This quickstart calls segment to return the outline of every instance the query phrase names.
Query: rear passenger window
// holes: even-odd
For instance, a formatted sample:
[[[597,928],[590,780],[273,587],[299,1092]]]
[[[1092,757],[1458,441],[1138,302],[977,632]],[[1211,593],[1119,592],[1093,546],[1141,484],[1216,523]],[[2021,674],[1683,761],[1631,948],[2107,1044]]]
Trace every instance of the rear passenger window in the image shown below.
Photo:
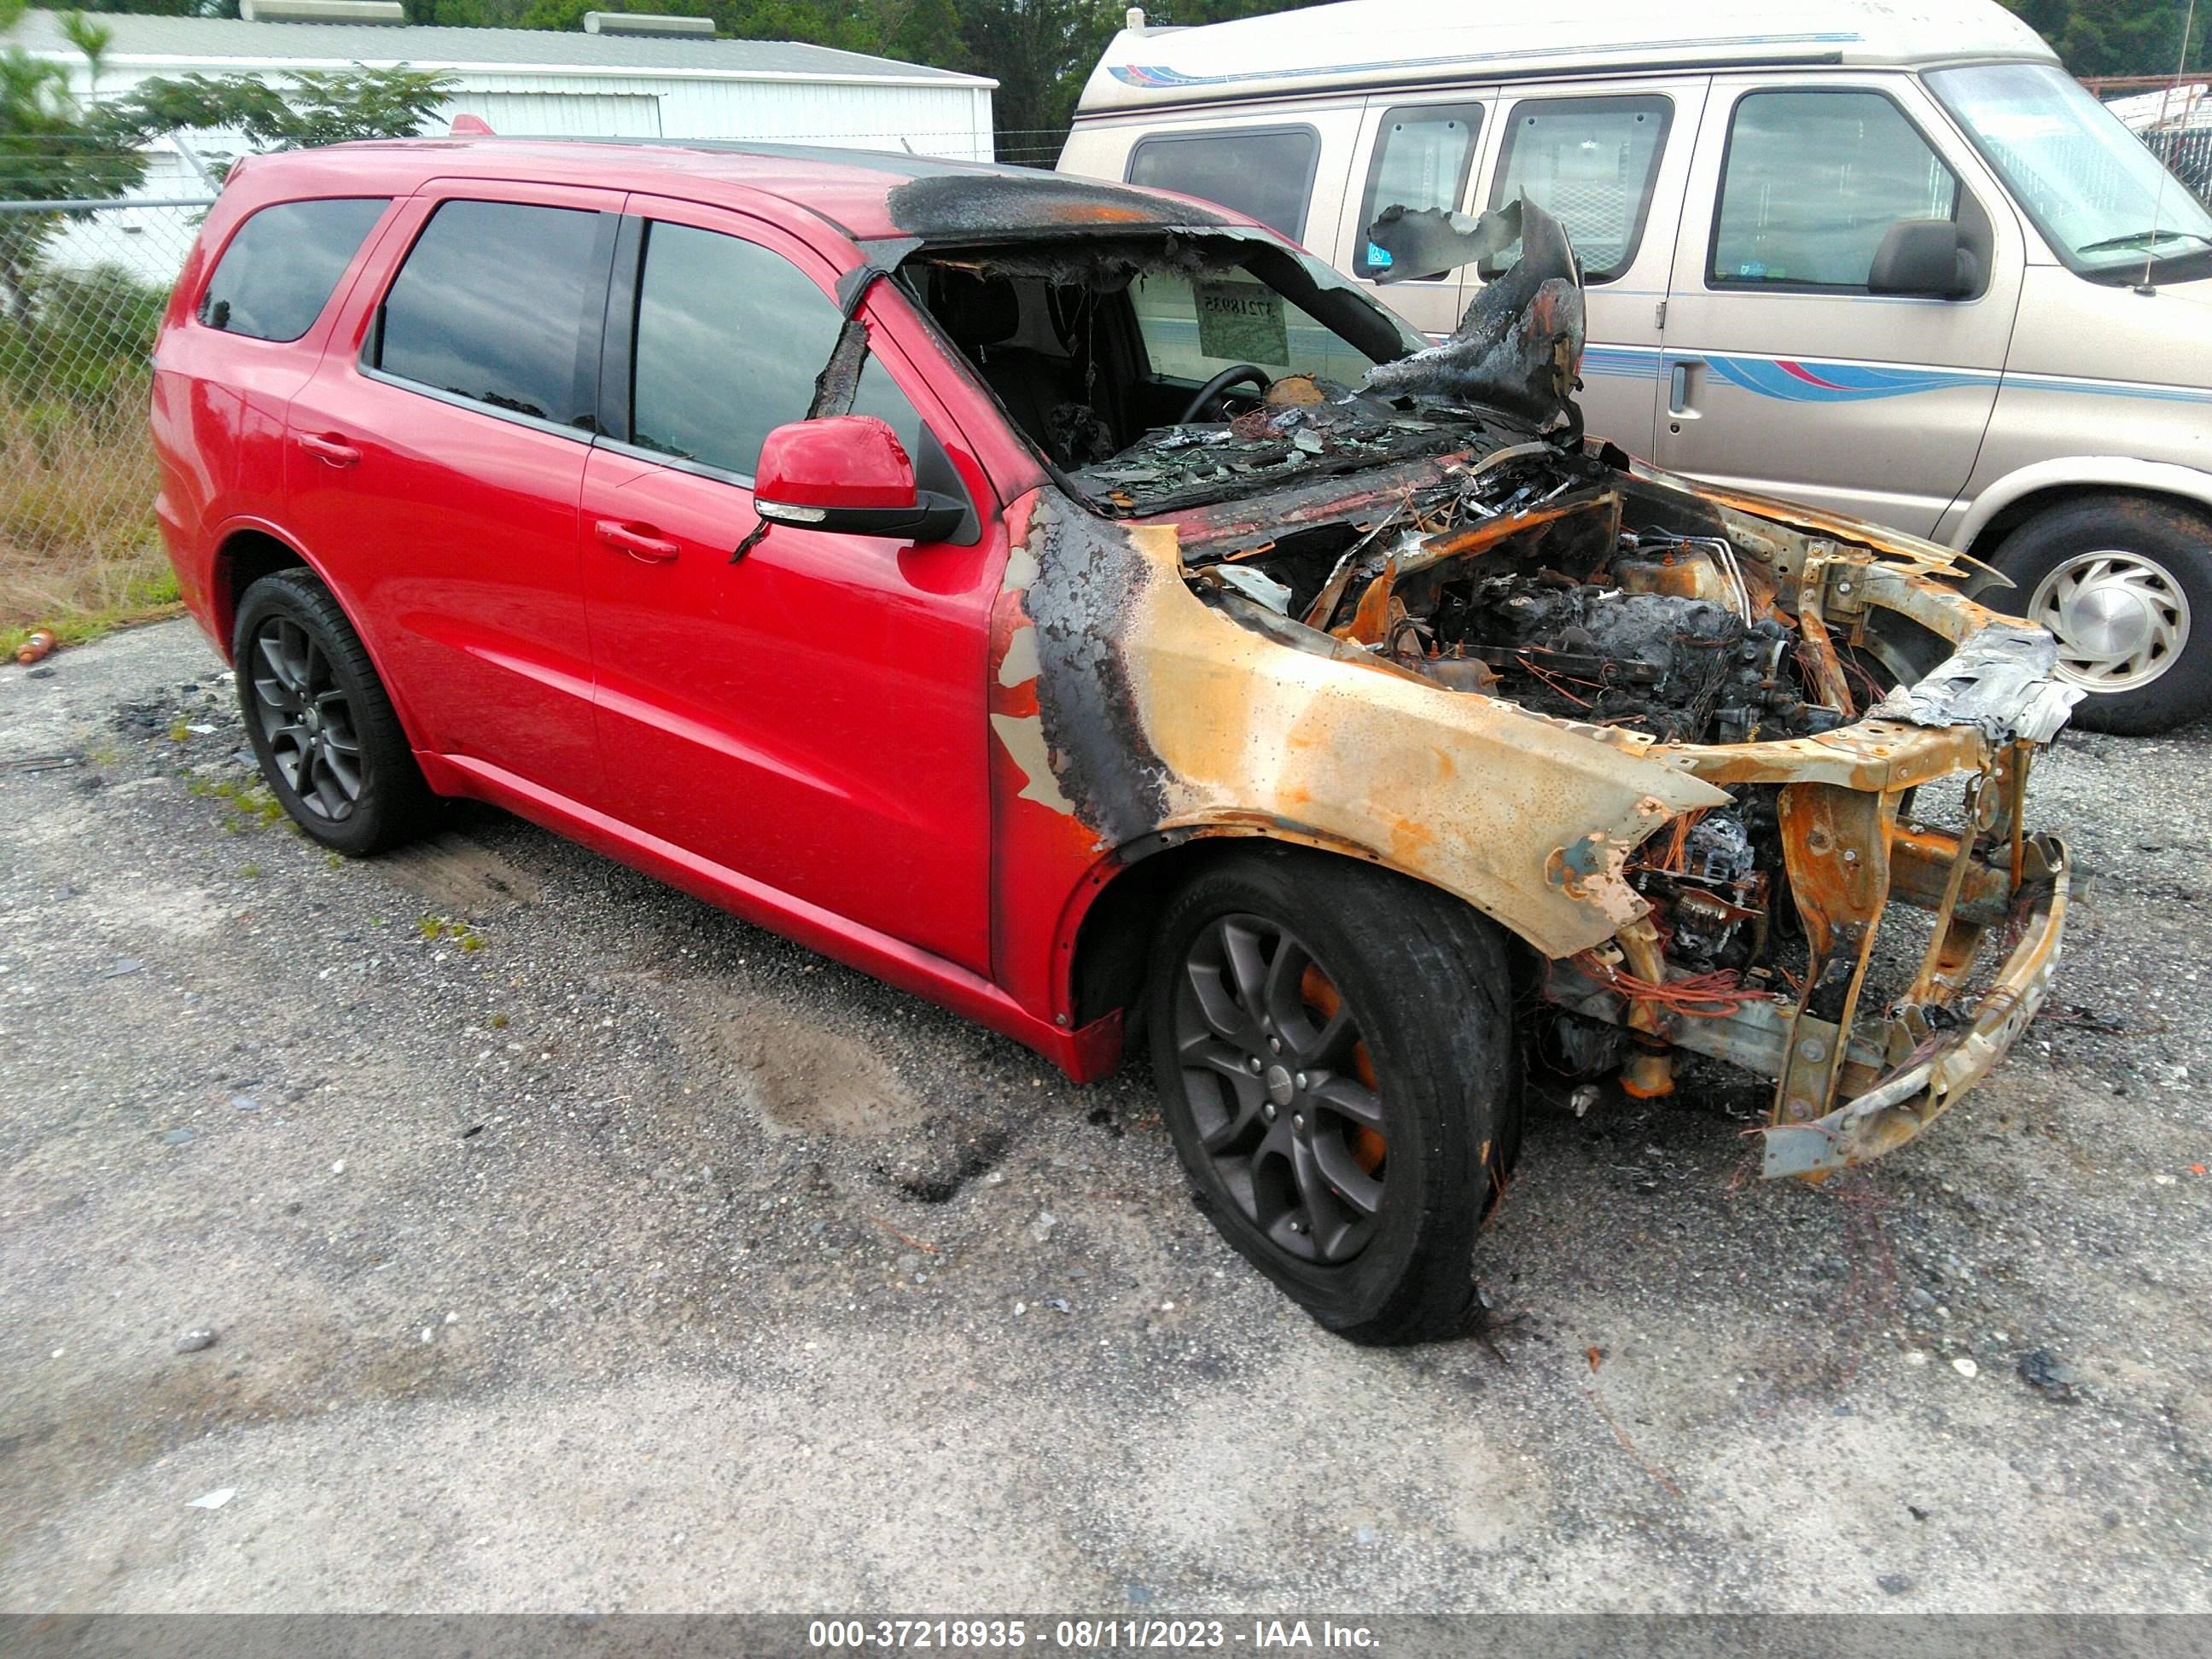
[[[1153,136],[1139,141],[1130,157],[1127,183],[1170,190],[1211,201],[1259,221],[1293,240],[1302,240],[1319,148],[1319,135],[1310,126],[1206,131],[1202,134]]]
[[[1671,100],[1649,94],[1522,100],[1514,106],[1489,204],[1494,208],[1522,196],[1560,222],[1572,242],[1587,282],[1601,283],[1626,270],[1640,244],[1672,112]],[[1509,261],[1480,269],[1486,277],[1497,274]]]
[[[1889,98],[1875,92],[1811,90],[1748,94],[1734,109],[1712,241],[1708,277],[1713,285],[1864,288],[1884,234],[1899,220],[1950,219],[1957,210],[1960,182]]]
[[[604,276],[594,253],[601,216],[592,211],[496,202],[453,201],[439,208],[415,244],[384,302],[375,345],[376,366],[388,374],[509,411],[587,428],[592,424],[593,382],[580,369],[591,311],[604,307]]]
[[[1396,204],[1414,211],[1432,208],[1453,213],[1460,210],[1480,129],[1482,106],[1458,104],[1402,107],[1386,112],[1377,132],[1357,229],[1358,250],[1353,263],[1357,275],[1370,278],[1391,264],[1389,254],[1365,240],[1365,230],[1385,209]]]
[[[638,301],[631,400],[634,441],[641,447],[750,478],[767,434],[779,425],[805,418],[842,323],[837,307],[802,270],[771,250],[736,237],[674,223],[653,222],[648,228]],[[871,358],[859,384],[853,410],[889,421],[912,454],[919,439],[920,418],[898,389]]]
[[[252,214],[228,242],[204,293],[198,311],[198,320],[212,328],[267,341],[289,343],[302,337],[317,319],[365,238],[388,206],[389,198],[324,199],[275,204]]]

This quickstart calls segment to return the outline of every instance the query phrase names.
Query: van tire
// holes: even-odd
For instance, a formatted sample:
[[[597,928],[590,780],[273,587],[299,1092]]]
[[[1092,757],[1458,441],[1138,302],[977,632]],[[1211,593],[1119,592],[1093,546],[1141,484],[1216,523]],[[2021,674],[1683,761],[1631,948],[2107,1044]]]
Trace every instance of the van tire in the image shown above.
[[[1500,930],[1459,899],[1395,873],[1306,848],[1258,847],[1225,857],[1196,876],[1170,901],[1158,932],[1147,985],[1150,1048],[1164,1118],[1202,1208],[1230,1243],[1329,1330],[1356,1343],[1388,1345],[1452,1339],[1468,1334],[1474,1309],[1474,1244],[1478,1227],[1504,1188],[1521,1138],[1521,1085],[1509,957]],[[1239,930],[1251,962],[1266,962],[1265,994],[1240,995],[1226,940]],[[1270,1012],[1245,1024],[1243,1042],[1221,1036],[1220,1014],[1248,1015],[1254,1003]],[[1351,1023],[1333,1044],[1319,1040],[1338,1006]],[[1381,1127],[1370,1133],[1338,1109],[1346,1102]],[[1346,1189],[1364,1194],[1370,1215],[1345,1200]]]
[[[2126,734],[2161,732],[2212,711],[2212,519],[2175,502],[2136,496],[2106,495],[2075,500],[2042,511],[2014,530],[1999,545],[1990,562],[2015,584],[2015,591],[1983,596],[1995,609],[2016,611],[2051,629],[2061,637],[2060,678],[2088,693],[2075,710],[2074,723],[2086,729]],[[2110,689],[2100,689],[2100,673],[2093,667],[2068,668],[2068,647],[2086,642],[2068,635],[2066,611],[2102,588],[2105,609],[2170,640],[2170,647]]]
[[[297,826],[313,841],[345,856],[365,857],[417,838],[433,828],[439,807],[365,649],[327,586],[308,570],[286,568],[253,582],[239,604],[232,644],[240,711],[264,781]],[[305,703],[318,708],[312,733],[295,712]]]

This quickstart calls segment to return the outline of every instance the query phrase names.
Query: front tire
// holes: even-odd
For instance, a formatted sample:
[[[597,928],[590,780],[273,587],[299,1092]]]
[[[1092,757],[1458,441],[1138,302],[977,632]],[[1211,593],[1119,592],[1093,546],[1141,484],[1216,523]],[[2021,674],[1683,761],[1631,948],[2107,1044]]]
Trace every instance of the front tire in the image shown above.
[[[1226,1239],[1326,1328],[1355,1342],[1391,1344],[1449,1339],[1466,1332],[1475,1291],[1470,1267],[1475,1230],[1501,1190],[1518,1148],[1519,1078],[1506,949],[1497,928],[1459,900],[1389,872],[1299,848],[1240,850],[1196,877],[1170,904],[1157,939],[1148,983],[1152,1058],[1167,1125],[1203,1206]]]
[[[234,634],[234,661],[241,713],[264,781],[295,823],[317,842],[348,856],[364,857],[412,840],[428,830],[436,805],[368,656],[327,586],[308,570],[285,568],[253,583],[240,604]]]
[[[2075,722],[2087,729],[2130,734],[2158,733],[2212,711],[2212,520],[2175,504],[2133,497],[2106,496],[2074,501],[2045,511],[2011,532],[1990,562],[2016,584],[2016,593],[1985,596],[1998,610],[2014,609],[2060,639],[2059,678],[2088,693],[2075,712]]]

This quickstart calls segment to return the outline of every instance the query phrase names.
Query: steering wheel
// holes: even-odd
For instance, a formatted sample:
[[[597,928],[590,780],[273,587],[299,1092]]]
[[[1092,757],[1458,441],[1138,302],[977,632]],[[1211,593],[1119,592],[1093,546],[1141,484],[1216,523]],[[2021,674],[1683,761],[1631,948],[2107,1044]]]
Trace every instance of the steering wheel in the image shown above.
[[[1194,395],[1178,418],[1177,425],[1196,421],[1230,387],[1246,381],[1256,385],[1263,393],[1272,383],[1272,378],[1264,369],[1249,363],[1239,363],[1221,370],[1207,380]]]

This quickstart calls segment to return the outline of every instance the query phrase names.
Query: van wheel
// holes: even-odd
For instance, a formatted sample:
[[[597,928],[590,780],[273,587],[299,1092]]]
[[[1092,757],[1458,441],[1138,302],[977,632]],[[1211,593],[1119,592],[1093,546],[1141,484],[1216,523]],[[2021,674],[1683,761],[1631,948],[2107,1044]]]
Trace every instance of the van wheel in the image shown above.
[[[366,856],[415,838],[428,829],[436,805],[367,653],[325,585],[307,571],[286,568],[254,582],[240,605],[234,635],[235,678],[246,726],[265,781],[295,822],[314,841],[348,856]]]
[[[1476,1228],[1500,1192],[1518,1148],[1521,1103],[1507,956],[1498,929],[1459,900],[1393,873],[1298,848],[1243,851],[1197,876],[1170,903],[1157,938],[1149,980],[1151,1048],[1166,1123],[1204,1207],[1225,1238],[1326,1328],[1355,1342],[1388,1344],[1448,1339],[1465,1333],[1475,1290],[1470,1268]]]
[[[2060,678],[2089,693],[2075,710],[2075,722],[2087,729],[2135,734],[2162,732],[2212,710],[2212,521],[2178,505],[2133,497],[2105,497],[2075,501],[2043,512],[2011,532],[1990,562],[2017,585],[2018,595],[1990,595],[1997,609],[2011,606],[2058,636]]]

